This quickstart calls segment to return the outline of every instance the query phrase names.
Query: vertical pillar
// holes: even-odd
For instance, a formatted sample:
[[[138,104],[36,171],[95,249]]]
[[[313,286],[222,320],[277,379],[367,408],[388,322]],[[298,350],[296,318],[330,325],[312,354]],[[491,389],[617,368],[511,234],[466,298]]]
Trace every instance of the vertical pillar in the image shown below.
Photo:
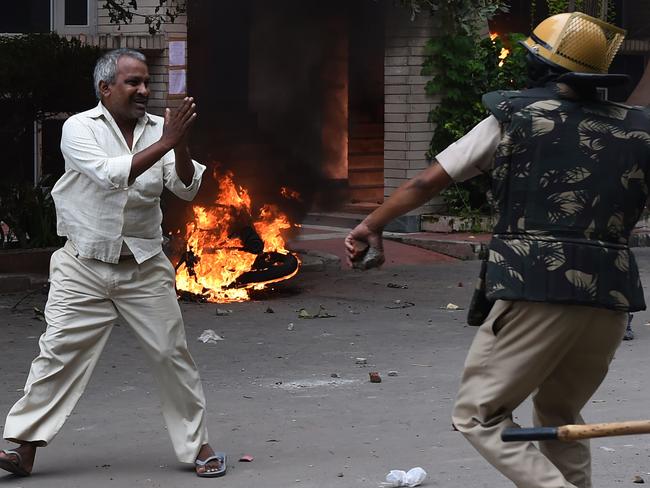
[[[415,20],[411,20],[409,10],[395,5],[391,2],[386,5],[386,37],[384,65],[385,120],[384,129],[384,167],[385,197],[389,196],[402,184],[419,173],[431,163],[425,157],[435,128],[428,120],[429,113],[439,101],[437,97],[426,95],[425,85],[430,79],[421,75],[425,46],[428,40],[435,36],[435,19],[426,12],[422,12]],[[441,199],[437,198],[394,222],[390,228],[399,231],[419,231],[419,216],[441,208]]]

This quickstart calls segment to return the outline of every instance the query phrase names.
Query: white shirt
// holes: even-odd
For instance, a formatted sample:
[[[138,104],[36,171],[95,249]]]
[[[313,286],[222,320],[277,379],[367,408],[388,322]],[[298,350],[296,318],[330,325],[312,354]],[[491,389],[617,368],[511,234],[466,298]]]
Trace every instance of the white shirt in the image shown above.
[[[501,125],[495,117],[490,115],[457,141],[453,143],[440,153],[435,158],[442,167],[454,181],[461,182],[491,170],[497,147],[502,137]]]
[[[134,131],[133,148],[129,148],[122,134],[110,113],[100,102],[95,108],[72,116],[64,123],[61,141],[61,149],[65,162],[65,173],[57,182],[52,191],[57,213],[57,232],[72,242],[81,257],[100,260],[109,263],[117,263],[124,243],[133,254],[137,262],[142,263],[162,251],[162,241],[160,197],[164,186],[184,200],[192,200],[198,191],[205,167],[193,160],[194,172],[192,183],[186,187],[176,174],[174,152],[170,151],[132,182],[128,182],[133,156],[161,139],[164,120],[160,117],[147,114],[139,119]]]

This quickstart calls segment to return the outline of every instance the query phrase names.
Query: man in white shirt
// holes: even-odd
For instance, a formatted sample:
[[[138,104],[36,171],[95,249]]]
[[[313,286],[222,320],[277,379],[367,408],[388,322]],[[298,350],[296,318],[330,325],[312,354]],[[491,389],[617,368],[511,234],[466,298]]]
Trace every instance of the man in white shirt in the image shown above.
[[[182,318],[175,291],[175,270],[162,251],[160,196],[164,186],[184,200],[192,200],[198,191],[205,167],[192,159],[187,145],[189,133],[197,115],[194,100],[186,97],[177,112],[166,110],[164,118],[146,113],[149,75],[145,57],[137,51],[121,49],[107,53],[98,60],[94,74],[95,90],[100,101],[95,108],[71,117],[64,123],[61,146],[65,161],[65,173],[51,191],[56,205],[58,234],[68,238],[65,246],[53,254],[50,266],[50,288],[45,314],[47,329],[40,339],[40,354],[33,362],[22,397],[8,413],[3,438],[21,445],[14,450],[0,450],[0,468],[25,477],[32,472],[36,448],[48,445],[71,413],[86,385],[118,315],[122,316],[135,334],[151,364],[161,392],[163,413],[176,455],[181,462],[194,463],[198,477],[213,477],[225,474],[226,460],[224,453],[215,454],[208,442],[205,414],[205,399],[197,369],[188,351]]]

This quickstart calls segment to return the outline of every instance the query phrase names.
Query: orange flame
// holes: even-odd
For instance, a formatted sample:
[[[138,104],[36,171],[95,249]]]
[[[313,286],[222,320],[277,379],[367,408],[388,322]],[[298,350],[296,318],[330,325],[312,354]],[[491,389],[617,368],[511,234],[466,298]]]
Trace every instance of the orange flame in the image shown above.
[[[186,263],[181,264],[178,268],[176,276],[177,289],[200,295],[213,302],[228,302],[249,300],[249,289],[261,289],[269,284],[291,278],[297,273],[299,266],[291,275],[259,283],[252,283],[243,287],[227,288],[244,273],[250,271],[257,256],[242,249],[243,244],[240,238],[232,235],[233,227],[241,218],[254,220],[252,224],[264,244],[264,252],[276,252],[282,254],[288,254],[282,232],[293,227],[288,218],[273,205],[264,205],[255,220],[251,210],[251,200],[246,189],[235,184],[232,173],[228,172],[215,178],[219,183],[219,190],[217,199],[211,207],[193,206],[194,218],[186,227],[187,250],[192,251],[198,259],[192,268],[196,276],[192,276]]]
[[[505,60],[508,56],[510,54],[510,50],[506,48],[502,48],[500,54],[498,58],[501,60],[498,65],[500,67],[502,67],[504,64]]]

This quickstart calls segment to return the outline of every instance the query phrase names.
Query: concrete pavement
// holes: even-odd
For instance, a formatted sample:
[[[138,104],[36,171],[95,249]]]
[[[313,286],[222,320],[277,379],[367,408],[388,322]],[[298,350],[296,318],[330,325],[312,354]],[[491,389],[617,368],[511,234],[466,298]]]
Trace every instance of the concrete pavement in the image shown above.
[[[172,487],[285,488],[377,487],[389,470],[421,466],[430,474],[424,486],[497,488],[511,486],[476,453],[450,425],[450,412],[464,358],[476,329],[464,325],[465,310],[449,311],[444,308],[449,303],[467,306],[478,265],[477,261],[442,261],[413,265],[392,265],[362,273],[328,265],[320,271],[306,272],[247,303],[221,304],[182,303],[190,348],[201,372],[208,403],[212,446],[229,454],[229,471],[225,479],[201,480],[175,461],[161,415],[152,378],[138,346],[122,320],[115,329],[79,406],[50,447],[38,450],[35,474],[26,480],[0,474],[0,488]],[[621,345],[608,377],[584,411],[589,422],[647,418],[650,382],[645,372],[650,369],[648,315],[645,311],[634,316],[635,340]],[[19,397],[44,324],[35,310],[42,310],[46,296],[37,293],[26,298],[13,312],[11,308],[24,294],[0,294],[0,426],[8,409]],[[650,435],[592,440],[595,487],[628,486],[636,474],[650,481],[647,459],[650,454]],[[650,280],[650,250],[636,250],[646,290]],[[202,344],[195,339],[209,327],[225,338],[216,344]],[[322,307],[334,318],[299,319],[301,308],[316,314]],[[529,404],[515,413],[522,424],[530,424]],[[377,370],[384,380],[378,384],[368,382],[368,372]],[[255,457],[252,463],[237,462],[244,453]],[[233,311],[230,315],[216,316],[217,307]],[[357,358],[367,358],[367,365],[357,364]]]

